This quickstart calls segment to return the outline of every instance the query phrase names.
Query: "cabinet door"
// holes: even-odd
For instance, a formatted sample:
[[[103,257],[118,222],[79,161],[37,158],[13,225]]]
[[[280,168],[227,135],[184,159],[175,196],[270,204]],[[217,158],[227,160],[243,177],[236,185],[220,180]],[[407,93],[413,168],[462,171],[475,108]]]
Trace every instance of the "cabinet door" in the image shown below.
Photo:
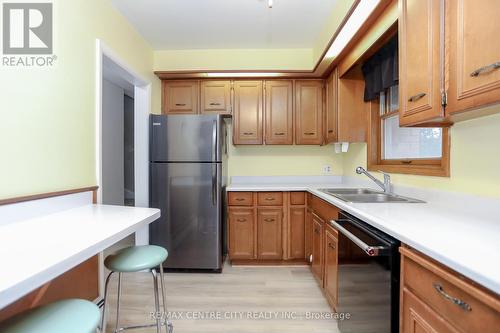
[[[254,209],[250,208],[231,208],[229,211],[229,255],[231,259],[255,259],[255,237],[254,239],[255,231]]]
[[[313,256],[311,268],[313,274],[322,287],[323,283],[323,226],[323,222],[320,218],[313,214],[312,217],[313,232],[312,235],[312,256]]]
[[[403,287],[401,306],[402,312],[400,320],[403,322],[399,325],[402,329],[399,331],[402,333],[457,333],[461,332],[457,330],[436,313],[428,305],[424,303],[411,292],[407,288]]]
[[[399,74],[400,96],[400,122],[401,126],[437,122],[441,121],[444,116],[444,110],[441,104],[441,95],[443,87],[442,58],[443,60],[442,50],[443,40],[440,26],[443,0],[400,0],[399,29]]]
[[[263,134],[262,125],[263,121],[262,114],[262,94],[262,81],[236,81],[234,84],[234,103],[233,126],[233,142],[235,145],[252,144],[261,145],[263,142]]]
[[[451,114],[500,101],[500,44],[498,40],[500,29],[500,0],[448,0],[446,3],[449,26],[449,45],[447,45],[447,57],[449,61],[448,86],[448,96],[447,113]]]
[[[337,112],[338,108],[337,89],[338,71],[336,67],[326,81],[326,86],[325,93],[326,91],[325,118],[325,142],[326,144],[337,141]]]
[[[289,227],[290,229],[289,234],[289,238],[290,258],[295,259],[303,259],[305,256],[305,213],[306,209],[303,207],[291,207],[289,211]]]
[[[312,213],[310,209],[306,209],[305,224],[305,258],[308,263],[311,264],[310,258],[312,254],[312,235],[313,231],[312,230],[313,226],[312,219]]]
[[[337,305],[338,285],[338,242],[337,238],[333,233],[326,229],[325,234],[325,244],[324,248],[325,254],[325,266],[324,287],[326,295],[330,304],[336,309]]]
[[[198,109],[199,81],[162,81],[162,106],[164,114],[198,114]]]
[[[258,225],[257,248],[257,255],[258,259],[281,259],[283,250],[282,249],[282,209],[258,209]]]
[[[231,114],[232,107],[231,104],[231,85],[230,81],[202,81],[201,86],[201,112],[204,113]]]
[[[292,81],[280,80],[282,81],[265,81],[265,143],[270,145],[274,144],[289,145],[293,144],[293,99],[292,95],[293,91]]]
[[[311,80],[307,81],[295,81],[295,143],[299,145],[321,145],[323,141],[323,82],[318,80]]]

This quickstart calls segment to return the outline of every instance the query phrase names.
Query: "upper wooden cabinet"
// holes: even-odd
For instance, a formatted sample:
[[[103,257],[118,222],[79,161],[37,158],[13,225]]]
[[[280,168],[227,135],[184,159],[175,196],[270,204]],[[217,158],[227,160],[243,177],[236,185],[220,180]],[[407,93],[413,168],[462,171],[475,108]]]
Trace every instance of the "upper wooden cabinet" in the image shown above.
[[[198,113],[199,107],[198,108],[199,100],[199,81],[162,81],[162,112],[165,114],[194,114]]]
[[[484,105],[500,102],[500,44],[498,40],[500,29],[500,0],[448,0],[446,4],[448,29],[449,43],[446,47],[446,54],[449,61],[449,71],[447,80],[448,86],[448,94],[446,112],[450,115]]]
[[[259,145],[263,143],[263,129],[262,125],[263,91],[262,81],[236,81],[234,84],[234,101],[233,124],[233,143],[236,145],[250,144]]]
[[[324,133],[325,137],[325,143],[327,144],[336,141],[337,137],[337,112],[338,104],[337,93],[338,89],[337,85],[338,77],[338,70],[339,69],[335,68],[330,75],[326,81],[325,86],[325,96],[326,98],[325,103],[325,129]]]
[[[442,105],[442,93],[444,88],[442,78],[442,46],[443,40],[441,26],[441,20],[443,0],[399,0],[399,76],[400,98],[400,126],[414,125],[429,122],[441,122],[444,117],[444,109]]]
[[[293,86],[292,81],[286,80],[279,80],[275,81],[265,81],[265,143],[270,145],[275,144],[289,145],[293,144]]]
[[[201,101],[201,112],[204,113],[231,114],[232,109],[231,100],[231,81],[201,81],[201,91],[200,95]]]
[[[295,82],[295,143],[301,145],[321,145],[323,142],[323,80],[302,80]]]
[[[363,98],[365,85],[363,80],[360,76],[360,69],[356,67],[353,71],[354,73],[350,72],[343,77],[337,80],[338,93],[337,128],[337,142],[365,142],[367,130],[368,120],[367,103],[365,103]]]

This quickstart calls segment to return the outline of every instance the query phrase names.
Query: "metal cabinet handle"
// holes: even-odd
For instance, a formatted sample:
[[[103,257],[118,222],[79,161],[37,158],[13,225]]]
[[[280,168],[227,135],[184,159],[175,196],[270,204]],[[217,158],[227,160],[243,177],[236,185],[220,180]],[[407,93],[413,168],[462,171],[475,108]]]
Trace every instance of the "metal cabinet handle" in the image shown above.
[[[481,67],[477,69],[470,73],[471,78],[472,77],[476,77],[482,74],[490,72],[500,68],[500,61],[499,61],[489,65]]]
[[[335,131],[333,130],[328,130],[328,133],[333,133]]]
[[[187,104],[183,103],[177,103],[174,105],[179,106],[184,106]]]
[[[315,228],[314,231],[316,234],[320,234],[320,233],[319,229]]]
[[[283,132],[275,132],[274,135],[281,136],[286,134]]]
[[[243,201],[246,199],[242,198],[236,198],[235,201]]]
[[[328,245],[331,249],[335,250],[336,248],[336,246],[332,243],[328,243]]]
[[[304,135],[309,135],[307,136],[314,135],[315,135],[315,132],[305,132]]]
[[[467,303],[446,293],[443,288],[439,283],[433,283],[433,286],[436,291],[444,298],[466,311],[470,311],[472,310],[471,306]]]
[[[255,133],[251,132],[245,132],[242,134],[247,135],[252,135]]]
[[[265,199],[265,200],[270,201],[274,201],[275,199],[276,198],[268,197],[266,198]]]
[[[415,102],[424,97],[425,95],[426,97],[426,93],[421,93],[414,95],[409,98],[408,101],[411,102]]]
[[[244,222],[247,220],[244,218],[238,218],[237,221],[240,222]]]
[[[213,102],[208,105],[214,106],[218,106],[222,104],[219,103],[215,103]]]
[[[267,222],[272,222],[276,220],[273,218],[267,218],[263,220]]]

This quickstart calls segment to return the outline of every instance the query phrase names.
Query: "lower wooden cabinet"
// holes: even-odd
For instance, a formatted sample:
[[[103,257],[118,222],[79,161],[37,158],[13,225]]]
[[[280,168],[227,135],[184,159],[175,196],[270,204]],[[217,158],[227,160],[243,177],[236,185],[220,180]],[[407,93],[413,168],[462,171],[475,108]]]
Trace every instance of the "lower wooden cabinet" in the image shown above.
[[[324,290],[328,301],[335,310],[337,306],[338,292],[338,235],[336,231],[328,225],[325,229],[325,233],[324,250],[325,255],[324,264]]]
[[[305,256],[306,260],[309,264],[313,263],[311,262],[312,254],[312,238],[313,230],[312,215],[312,211],[309,207],[306,209],[305,224],[305,232],[304,230],[305,238]]]
[[[457,273],[412,249],[401,247],[401,287],[402,291],[401,306],[401,325],[403,333],[416,332],[471,332],[492,333],[497,332],[500,325],[500,298],[475,284]]]
[[[255,248],[254,244],[255,240],[255,225],[254,208],[231,208],[229,211],[228,221],[229,225],[229,256],[233,259],[255,259]]]
[[[289,249],[290,247],[289,256],[290,259],[301,259],[305,258],[305,223],[306,207],[291,207],[289,211]]]
[[[257,259],[281,259],[283,251],[282,246],[282,209],[278,208],[267,208],[263,209],[259,208],[257,212],[257,228],[258,232],[257,241]]]
[[[311,269],[313,274],[320,284],[320,286],[323,286],[323,247],[323,228],[324,222],[317,216],[314,213],[312,216],[312,258]]]

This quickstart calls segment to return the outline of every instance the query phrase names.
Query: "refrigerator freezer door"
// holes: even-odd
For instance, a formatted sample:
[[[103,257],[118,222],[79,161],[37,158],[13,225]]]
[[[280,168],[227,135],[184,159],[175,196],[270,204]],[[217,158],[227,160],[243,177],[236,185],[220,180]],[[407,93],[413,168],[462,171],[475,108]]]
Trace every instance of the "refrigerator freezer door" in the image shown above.
[[[150,225],[150,243],[165,247],[169,251],[169,256],[163,267],[178,269],[220,269],[222,257],[221,231],[221,215],[222,211],[221,196],[221,163],[151,163],[151,207],[161,208],[161,217]]]
[[[151,118],[150,142],[151,152],[150,157],[153,162],[157,161],[170,162],[221,162],[221,133],[222,119],[216,115],[152,115]]]

